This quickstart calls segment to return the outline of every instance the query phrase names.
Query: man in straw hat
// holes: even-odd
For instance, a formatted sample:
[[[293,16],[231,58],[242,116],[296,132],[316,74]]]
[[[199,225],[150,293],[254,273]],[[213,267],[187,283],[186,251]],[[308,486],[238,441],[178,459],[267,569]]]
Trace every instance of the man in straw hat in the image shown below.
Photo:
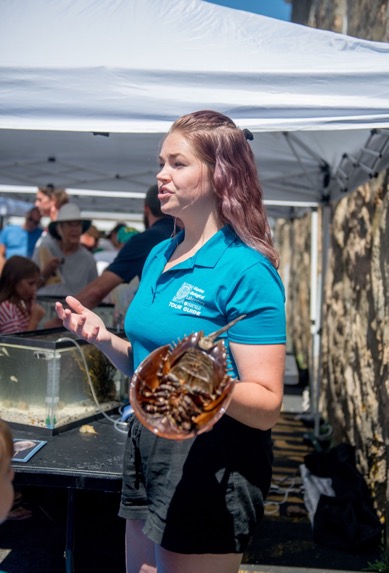
[[[33,255],[33,260],[40,266],[41,274],[38,295],[61,296],[74,295],[97,277],[96,263],[92,254],[83,247],[80,241],[80,236],[91,226],[91,221],[83,218],[77,205],[70,202],[62,206],[58,212],[57,219],[49,224],[48,231],[53,240],[50,246],[41,245]]]

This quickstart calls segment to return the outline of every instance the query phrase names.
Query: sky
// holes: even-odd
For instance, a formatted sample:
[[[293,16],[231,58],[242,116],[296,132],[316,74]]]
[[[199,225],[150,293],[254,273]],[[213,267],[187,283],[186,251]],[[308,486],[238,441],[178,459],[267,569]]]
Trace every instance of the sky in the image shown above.
[[[288,3],[283,0],[207,0],[208,2],[233,8],[256,13],[278,19],[290,21],[291,9],[291,3]]]

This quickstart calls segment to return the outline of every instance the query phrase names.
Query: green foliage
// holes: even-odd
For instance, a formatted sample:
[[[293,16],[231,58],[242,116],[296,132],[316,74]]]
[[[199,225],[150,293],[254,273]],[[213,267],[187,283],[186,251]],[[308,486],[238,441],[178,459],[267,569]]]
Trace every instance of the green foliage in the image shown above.
[[[387,550],[383,549],[381,555],[382,556],[375,561],[371,563],[369,561],[368,566],[368,567],[364,569],[364,571],[368,571],[382,573],[389,573],[389,553]]]

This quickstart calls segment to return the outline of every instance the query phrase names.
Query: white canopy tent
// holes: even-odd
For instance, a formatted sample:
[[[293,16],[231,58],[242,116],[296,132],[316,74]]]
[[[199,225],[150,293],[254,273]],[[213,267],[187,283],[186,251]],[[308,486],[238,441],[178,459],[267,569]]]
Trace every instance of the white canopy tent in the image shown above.
[[[173,121],[180,115],[199,109],[215,109],[233,118],[239,127],[250,129],[254,134],[253,147],[270,214],[327,204],[372,177],[389,164],[389,44],[365,41],[325,31],[317,30],[195,0],[33,0],[2,0],[0,23],[0,192],[21,200],[32,200],[36,186],[50,183],[69,189],[86,216],[120,219],[141,214],[144,192],[155,180],[159,143]],[[312,285],[312,319],[315,349],[320,325],[315,296],[318,287]]]
[[[256,136],[252,143],[267,201],[292,205],[320,204],[371,177],[389,163],[388,136],[389,122],[389,44],[369,42],[276,20],[198,0],[37,0],[27,3],[22,0],[2,0],[0,30],[0,189],[24,200],[39,185],[50,183],[70,189],[83,210],[96,214],[141,212],[145,189],[155,180],[159,143],[174,119],[183,114],[198,109],[216,109],[232,117],[240,127],[252,130]]]

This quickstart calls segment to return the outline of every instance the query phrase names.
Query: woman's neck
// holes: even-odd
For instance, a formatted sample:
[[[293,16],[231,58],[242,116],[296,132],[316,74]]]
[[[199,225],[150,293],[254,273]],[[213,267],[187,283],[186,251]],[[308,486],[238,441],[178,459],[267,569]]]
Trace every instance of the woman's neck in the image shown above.
[[[174,266],[193,256],[205,243],[224,226],[211,216],[204,226],[199,226],[196,221],[193,225],[192,223],[193,219],[189,221],[183,221],[184,225],[184,238],[174,251],[164,269],[168,270]]]

